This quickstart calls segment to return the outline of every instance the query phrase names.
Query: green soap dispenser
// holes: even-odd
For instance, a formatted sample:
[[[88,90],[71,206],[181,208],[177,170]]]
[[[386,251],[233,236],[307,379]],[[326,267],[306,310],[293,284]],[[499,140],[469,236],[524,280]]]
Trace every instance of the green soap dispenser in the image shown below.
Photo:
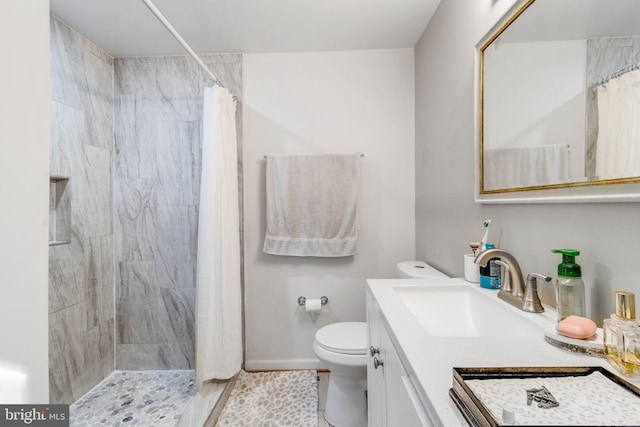
[[[553,249],[552,252],[562,254],[562,262],[558,266],[558,274],[556,282],[557,309],[558,317],[558,322],[571,315],[586,317],[585,304],[585,290],[584,283],[581,278],[581,267],[575,261],[575,257],[581,253],[577,250],[569,249]]]

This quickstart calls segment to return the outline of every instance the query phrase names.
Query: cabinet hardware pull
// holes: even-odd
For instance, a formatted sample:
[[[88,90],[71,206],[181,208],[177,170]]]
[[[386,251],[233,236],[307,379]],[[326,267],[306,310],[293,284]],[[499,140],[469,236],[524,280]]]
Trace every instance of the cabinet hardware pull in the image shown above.
[[[379,354],[379,348],[375,348],[374,346],[370,346],[370,353],[372,357],[376,355],[374,354]]]
[[[377,368],[384,365],[382,360],[377,358],[378,357],[374,357],[373,360],[374,369],[379,369]]]

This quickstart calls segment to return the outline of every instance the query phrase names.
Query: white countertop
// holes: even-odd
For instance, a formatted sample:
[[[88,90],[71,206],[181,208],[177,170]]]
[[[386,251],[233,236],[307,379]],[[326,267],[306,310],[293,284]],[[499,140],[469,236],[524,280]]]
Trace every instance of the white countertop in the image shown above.
[[[468,282],[463,279],[368,279],[368,289],[378,305],[394,339],[397,349],[408,366],[404,366],[418,382],[418,391],[425,404],[426,409],[438,417],[432,421],[443,426],[468,426],[467,422],[449,396],[449,391],[453,381],[452,368],[461,367],[600,366],[617,373],[605,359],[570,352],[553,346],[544,340],[544,330],[547,325],[556,322],[556,312],[554,308],[545,305],[545,314],[526,313],[497,298],[497,291],[480,288],[478,284]],[[392,287],[399,285],[442,285],[444,280],[451,284],[474,287],[496,298],[498,302],[531,321],[541,329],[538,340],[527,337],[434,337],[428,335],[418,321],[402,302]],[[628,381],[640,386],[640,381],[624,377]]]

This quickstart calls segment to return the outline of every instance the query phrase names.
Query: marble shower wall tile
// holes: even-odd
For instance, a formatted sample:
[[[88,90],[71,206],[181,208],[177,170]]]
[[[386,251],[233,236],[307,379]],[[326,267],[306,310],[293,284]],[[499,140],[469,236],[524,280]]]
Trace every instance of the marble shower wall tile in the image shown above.
[[[186,359],[178,345],[175,343],[159,343],[157,344],[119,344],[116,351],[117,367],[124,364],[132,367],[128,370],[165,370],[167,366],[177,366],[182,367],[177,369],[193,369],[191,362]]]
[[[92,138],[87,144],[111,150],[112,146],[112,137],[111,132],[113,120],[113,91],[112,87],[113,75],[113,62],[112,58],[65,24],[52,17],[51,22],[51,75],[56,77],[52,79],[51,90],[51,99],[85,112],[92,119],[87,123]]]
[[[66,191],[71,195],[71,243],[52,247],[49,251],[49,319],[50,401],[54,403],[71,403],[83,395],[113,370],[115,364],[114,345],[114,275],[113,260],[114,246],[112,205],[113,201],[112,151],[113,143],[113,59],[74,30],[51,16],[51,123],[50,172],[54,175],[70,176]]]
[[[83,112],[59,102],[51,100],[50,103],[51,125],[50,150],[50,165],[51,173],[63,176],[70,176],[72,170],[78,168],[82,163],[84,155],[82,139],[86,132],[84,116]],[[50,79],[52,83],[56,80],[53,74]]]
[[[114,178],[119,179],[127,178],[131,179],[138,178],[137,167],[140,158],[135,140],[136,136],[136,99],[135,95],[123,95],[114,97],[114,117],[115,121],[118,125],[114,127]]]
[[[185,56],[167,56],[156,58],[156,82],[159,92],[168,97],[187,97],[191,98],[201,96],[202,75],[202,71],[200,67],[191,57]]]
[[[81,105],[76,69],[79,55],[76,52],[79,38],[73,30],[53,17],[50,18],[50,63],[51,85],[50,95],[51,99],[70,106],[80,109]]]
[[[115,149],[114,158],[116,183],[114,189],[115,211],[116,299],[117,303],[116,330],[116,346],[117,369],[190,369],[194,367],[196,238],[201,164],[202,94],[208,78],[191,57],[184,56],[143,58],[124,58],[115,60]],[[241,95],[242,56],[235,55],[206,55],[202,58],[236,95]]]
[[[82,98],[83,104],[87,106],[86,112],[87,116],[92,118],[88,122],[89,133],[93,136],[86,144],[111,151],[113,147],[113,91],[112,87],[113,77],[113,66],[112,62],[106,63],[100,58],[92,54],[86,53],[83,58],[84,74],[86,83],[80,93]]]
[[[50,248],[49,265],[49,313],[53,313],[59,310],[72,306],[81,302],[81,290],[84,280],[84,272],[77,258],[71,255],[71,244],[54,246]]]
[[[197,243],[196,237],[197,223],[197,213],[194,205],[178,205],[176,206],[157,206],[158,218],[157,228],[162,237],[158,242],[156,263],[157,269],[158,286],[162,288],[195,288],[196,251]]]
[[[159,94],[160,90],[157,86],[156,72],[157,66],[157,58],[153,57],[146,57],[142,58],[116,58],[114,61],[115,74],[114,87],[114,94],[117,96],[125,95],[148,94]]]
[[[51,403],[71,403],[77,399],[74,391],[78,391],[80,377],[85,365],[83,334],[83,329],[86,322],[84,318],[85,310],[80,302],[68,308],[49,314],[49,377],[50,399]]]
[[[102,364],[102,377],[104,378],[110,374],[115,370],[116,361],[115,350],[115,322],[113,316],[110,319],[104,322],[99,326],[100,330],[99,355],[98,361],[99,359]]]
[[[200,153],[199,122],[189,121],[173,122],[159,122],[158,128],[157,151],[163,155],[157,157],[158,188],[157,197],[157,205],[193,205],[197,203],[196,189],[199,183]]]
[[[171,334],[166,338],[176,337],[176,340],[171,342],[178,344],[181,353],[189,363],[189,369],[195,369],[195,287],[193,288],[179,288],[171,289],[167,288],[161,289],[161,295],[168,317],[171,327]]]
[[[147,102],[151,103],[156,110],[157,118],[157,122],[185,122],[187,121],[200,122],[202,114],[202,95],[192,96],[181,94],[177,94],[172,96],[165,95],[156,97],[146,97]]]
[[[87,331],[113,319],[114,313],[113,288],[114,290],[113,269],[113,236],[106,236],[102,237],[90,238],[85,241],[84,261],[83,266],[85,271],[82,291],[86,314],[86,329]]]
[[[157,245],[156,216],[155,189],[157,185],[157,181],[153,179],[122,179],[116,180],[114,201],[116,216],[115,220],[116,256],[116,261],[146,261],[153,260]]]
[[[114,257],[114,237],[111,233],[110,235],[99,237],[100,248],[99,259],[100,275],[101,279],[100,286],[100,303],[99,320],[101,325],[108,323],[112,323],[110,335],[112,339],[111,344],[112,352],[114,347],[113,336],[113,327],[115,308],[114,297],[115,299],[115,280]],[[105,331],[101,331],[103,336]],[[115,361],[112,357],[111,361]]]

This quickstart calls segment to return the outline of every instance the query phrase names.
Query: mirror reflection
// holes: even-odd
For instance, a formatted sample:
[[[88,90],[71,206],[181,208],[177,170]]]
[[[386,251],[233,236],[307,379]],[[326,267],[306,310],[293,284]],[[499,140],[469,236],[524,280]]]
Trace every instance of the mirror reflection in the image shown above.
[[[529,0],[518,10],[511,24],[501,27],[480,49],[480,169],[481,173],[480,192],[487,194],[500,192],[640,181],[640,26],[637,21],[640,11],[640,2],[633,0]]]

